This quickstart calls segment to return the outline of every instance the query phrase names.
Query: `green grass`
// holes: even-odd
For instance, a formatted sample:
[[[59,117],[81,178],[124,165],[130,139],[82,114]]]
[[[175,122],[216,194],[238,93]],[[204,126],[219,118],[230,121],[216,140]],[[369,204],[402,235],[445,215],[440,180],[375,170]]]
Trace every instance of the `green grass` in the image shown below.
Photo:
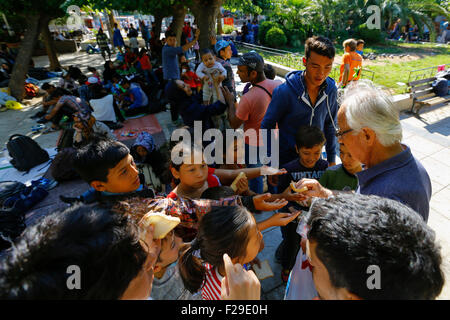
[[[389,43],[382,45],[366,46],[364,50],[365,54],[372,52],[378,54],[384,53],[389,54],[416,54],[422,57],[417,60],[398,63],[394,63],[389,59],[378,59],[374,61],[385,62],[385,64],[379,66],[375,65],[367,66],[367,69],[375,72],[373,81],[377,84],[392,89],[393,94],[398,94],[406,92],[408,79],[411,71],[446,64],[450,64],[450,45],[438,45],[434,43],[417,44],[413,43]],[[263,57],[266,60],[298,70],[303,70],[304,68],[299,56],[290,54],[280,55],[271,54],[266,52],[259,52]],[[335,66],[330,76],[338,81],[339,73],[339,67],[340,61],[335,61]],[[302,55],[305,48],[281,48],[285,50]],[[336,55],[342,55],[344,53],[342,48],[336,48]],[[368,78],[372,74],[363,72],[362,78]],[[250,51],[248,49],[240,48],[242,52]],[[401,85],[397,83],[403,83],[406,85]],[[427,71],[428,76],[430,71]]]

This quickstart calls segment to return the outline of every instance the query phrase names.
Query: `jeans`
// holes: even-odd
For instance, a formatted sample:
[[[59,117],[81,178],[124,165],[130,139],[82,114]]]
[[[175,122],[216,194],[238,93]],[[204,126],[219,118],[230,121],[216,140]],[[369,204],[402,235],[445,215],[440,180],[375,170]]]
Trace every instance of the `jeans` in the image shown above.
[[[245,144],[245,163],[248,169],[249,168],[255,168],[262,167],[262,164],[259,158],[259,148],[256,146],[251,146],[247,144]],[[249,185],[249,189],[256,193],[260,194],[263,193],[263,176],[259,176],[258,178],[252,179],[248,181]],[[255,150],[256,148],[256,154],[257,158],[255,164],[255,159],[250,159],[252,160],[252,164],[250,164],[250,160],[249,157],[251,153],[250,150]]]

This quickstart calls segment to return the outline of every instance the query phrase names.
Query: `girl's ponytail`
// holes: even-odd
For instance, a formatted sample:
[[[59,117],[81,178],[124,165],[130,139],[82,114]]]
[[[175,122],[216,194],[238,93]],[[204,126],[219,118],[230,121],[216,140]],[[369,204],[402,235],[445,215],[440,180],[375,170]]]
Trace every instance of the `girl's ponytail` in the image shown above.
[[[196,251],[200,249],[200,245],[199,241],[196,237],[191,243],[184,246],[181,250],[181,255],[179,259],[179,268],[181,277],[183,282],[186,289],[192,293],[195,293],[199,291],[205,278],[206,270],[202,263],[202,259],[196,256]]]

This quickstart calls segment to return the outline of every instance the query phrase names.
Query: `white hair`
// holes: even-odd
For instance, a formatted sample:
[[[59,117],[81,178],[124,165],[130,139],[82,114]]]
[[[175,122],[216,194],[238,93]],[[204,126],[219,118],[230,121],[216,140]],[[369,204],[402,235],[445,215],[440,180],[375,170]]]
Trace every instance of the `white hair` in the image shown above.
[[[399,112],[394,105],[390,95],[379,88],[375,87],[371,81],[367,80],[360,80],[354,83],[346,89],[343,98],[342,105],[345,105],[345,114],[347,123],[350,128],[358,132],[364,127],[372,129],[376,134],[378,141],[384,146],[390,146],[402,140],[402,127],[399,118]]]

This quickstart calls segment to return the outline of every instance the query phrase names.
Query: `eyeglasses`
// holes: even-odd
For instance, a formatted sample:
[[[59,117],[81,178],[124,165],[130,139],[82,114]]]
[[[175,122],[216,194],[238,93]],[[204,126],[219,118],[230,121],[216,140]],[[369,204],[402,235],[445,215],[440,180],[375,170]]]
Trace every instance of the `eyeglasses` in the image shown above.
[[[336,130],[335,136],[338,138],[343,136],[343,135],[352,131],[353,131],[353,129],[349,129],[347,130],[346,130],[342,132],[341,132],[338,130]]]

